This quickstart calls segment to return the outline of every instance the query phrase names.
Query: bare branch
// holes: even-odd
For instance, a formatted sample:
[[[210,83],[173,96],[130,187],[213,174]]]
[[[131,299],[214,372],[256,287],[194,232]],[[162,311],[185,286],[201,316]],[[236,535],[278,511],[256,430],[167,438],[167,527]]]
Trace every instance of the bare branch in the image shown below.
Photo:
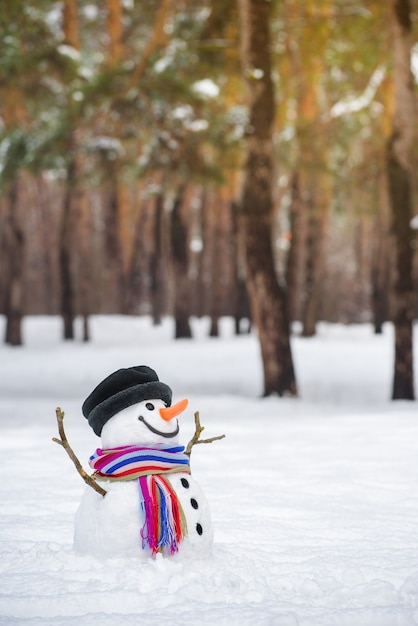
[[[72,449],[68,441],[65,433],[63,421],[64,417],[64,413],[59,406],[56,409],[56,414],[60,439],[56,438],[52,438],[52,440],[62,446],[75,465],[77,471],[86,483],[87,484],[104,497],[107,492],[97,483],[95,479],[86,472]]]
[[[192,438],[187,445],[185,453],[190,457],[193,446],[197,444],[210,443],[214,441],[219,440],[225,438],[225,434],[218,436],[213,437],[206,439],[200,440],[200,436],[204,429],[204,428],[200,423],[199,412],[194,412],[195,424],[195,432]]]
[[[136,86],[146,68],[150,58],[157,46],[164,42],[166,38],[166,34],[164,29],[169,6],[169,0],[162,0],[156,15],[153,32],[145,47],[142,57],[134,69],[131,76],[127,91],[135,86]]]

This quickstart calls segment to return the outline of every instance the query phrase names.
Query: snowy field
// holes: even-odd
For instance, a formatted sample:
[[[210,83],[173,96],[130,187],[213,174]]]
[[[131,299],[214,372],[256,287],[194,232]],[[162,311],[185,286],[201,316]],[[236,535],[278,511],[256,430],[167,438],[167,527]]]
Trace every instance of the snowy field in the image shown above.
[[[418,414],[416,402],[391,402],[392,332],[389,325],[382,336],[375,336],[370,326],[320,325],[317,338],[292,340],[300,399],[260,398],[262,372],[256,337],[232,335],[232,320],[223,319],[221,339],[207,338],[208,320],[193,320],[194,340],[174,341],[172,320],[154,328],[148,318],[93,317],[91,343],[60,341],[60,319],[43,317],[24,320],[24,348],[0,347],[0,441],[3,468],[0,492],[0,625],[78,626],[245,625],[298,626],[409,626],[418,623]],[[81,403],[99,381],[118,368],[143,364],[153,367],[163,381],[172,387],[175,401],[188,396],[190,408],[180,417],[182,442],[186,444],[194,432],[193,412],[198,410],[207,437],[226,433],[224,440],[192,448],[191,467],[210,504],[215,535],[213,552],[204,559],[158,558],[142,564],[134,557],[104,560],[76,554],[73,549],[73,520],[85,486],[62,448],[50,440],[56,435],[55,407],[65,410],[65,427],[70,442],[86,469],[88,456],[101,444],[81,414]]]

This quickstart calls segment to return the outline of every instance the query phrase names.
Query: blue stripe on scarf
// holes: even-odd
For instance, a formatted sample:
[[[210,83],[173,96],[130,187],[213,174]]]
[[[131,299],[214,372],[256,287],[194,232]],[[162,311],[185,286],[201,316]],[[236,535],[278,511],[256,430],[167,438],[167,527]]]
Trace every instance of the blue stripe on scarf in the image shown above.
[[[157,484],[157,487],[160,494],[160,510],[161,536],[156,548],[160,548],[163,546],[170,546],[170,533],[168,532],[169,524],[169,514],[167,505],[167,501],[163,490],[160,485]]]
[[[106,472],[112,472],[116,471],[120,468],[130,464],[130,463],[140,461],[154,461],[158,462],[165,461],[172,461],[177,465],[189,465],[189,459],[178,459],[177,457],[175,461],[167,455],[140,455],[132,454],[112,465],[106,465]]]
[[[184,452],[184,446],[169,446],[162,444],[154,448],[150,448],[133,446],[126,446],[105,450],[98,450],[90,458],[90,464],[94,469],[96,460],[101,466],[100,473],[110,476],[132,465],[159,463],[167,465],[177,465],[185,468],[189,466],[189,458]]]

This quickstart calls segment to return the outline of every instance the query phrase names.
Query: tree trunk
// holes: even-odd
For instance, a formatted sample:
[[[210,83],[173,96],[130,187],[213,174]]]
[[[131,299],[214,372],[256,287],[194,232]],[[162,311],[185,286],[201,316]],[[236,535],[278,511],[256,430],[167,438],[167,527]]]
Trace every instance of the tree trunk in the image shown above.
[[[60,305],[63,322],[63,335],[65,340],[74,340],[74,323],[76,312],[76,282],[75,269],[82,275],[78,292],[79,300],[78,304],[81,308],[84,320],[83,329],[83,339],[88,340],[88,295],[90,282],[89,277],[87,243],[87,208],[82,206],[82,191],[79,184],[80,172],[80,159],[77,153],[77,141],[76,122],[69,130],[66,143],[68,156],[67,174],[61,222],[59,260],[61,283],[61,301]],[[66,43],[78,50],[80,49],[78,21],[78,8],[76,0],[65,0],[63,8],[63,28]],[[75,268],[77,259],[79,267]]]
[[[78,19],[78,15],[77,0],[64,0],[63,13],[64,30],[65,38],[65,42],[73,47],[78,50],[80,49],[79,40]]]
[[[76,176],[76,166],[73,158],[67,167],[67,176],[61,224],[59,254],[59,260],[61,284],[61,292],[60,309],[63,322],[63,336],[65,340],[74,340],[74,335],[75,304],[74,302],[74,280],[71,261],[72,257],[73,230],[72,209],[72,199]]]
[[[163,193],[158,193],[155,200],[154,233],[154,247],[151,253],[150,268],[150,274],[153,323],[157,325],[161,324],[163,315],[165,311],[166,295],[166,282],[165,278],[167,261],[164,242],[165,241],[164,198]]]
[[[191,338],[192,336],[189,320],[190,310],[190,283],[188,275],[188,264],[189,260],[187,218],[186,214],[187,206],[185,188],[181,187],[174,202],[171,214],[171,226],[170,230],[171,238],[171,247],[174,275],[174,308],[175,330],[175,338]]]
[[[133,315],[141,312],[141,307],[146,300],[148,295],[144,279],[144,274],[148,273],[148,266],[145,267],[146,252],[144,242],[144,233],[146,226],[149,200],[143,199],[138,206],[135,221],[133,225],[133,233],[132,250],[128,262],[128,266],[126,272],[126,297],[124,313]]]
[[[242,205],[245,245],[247,284],[253,320],[257,328],[262,357],[264,377],[264,395],[279,394],[297,395],[296,382],[291,351],[285,299],[284,293],[277,281],[272,243],[273,185],[273,125],[275,110],[274,94],[271,72],[270,33],[269,31],[271,3],[257,0],[239,0],[242,38],[241,58],[249,93],[250,131],[247,135],[247,158],[245,166]]]
[[[24,261],[25,239],[23,231],[19,223],[17,211],[18,203],[18,179],[16,178],[10,182],[10,187],[7,200],[8,206],[8,216],[7,223],[6,248],[8,252],[9,275],[6,283],[5,306],[6,323],[5,342],[14,346],[22,345],[22,341],[21,324],[23,316],[24,280]]]
[[[379,191],[378,204],[372,236],[373,240],[372,267],[371,268],[371,301],[375,334],[382,334],[383,330],[383,324],[390,319],[389,296],[391,281],[391,243],[389,235],[388,212],[388,197],[386,181],[386,177],[379,176]]]
[[[251,317],[249,301],[245,281],[245,260],[243,252],[242,232],[243,230],[240,224],[239,208],[236,202],[231,202],[232,227],[231,242],[232,270],[231,269],[232,276],[231,283],[232,281],[232,312],[235,324],[235,334],[238,335],[243,331],[242,324],[242,320],[247,320],[247,332],[251,331]]]
[[[288,316],[289,322],[300,318],[300,294],[302,290],[302,255],[304,239],[303,226],[304,221],[301,196],[300,191],[300,179],[299,174],[296,170],[292,175],[291,188],[291,196],[289,212],[290,228],[290,245],[286,265],[286,279]]]
[[[107,311],[110,313],[117,313],[124,309],[125,297],[125,280],[122,251],[121,238],[121,217],[119,197],[117,166],[110,161],[104,164],[105,180],[102,185],[102,197],[104,220],[104,275],[106,279],[105,289],[107,296]]]
[[[219,194],[211,194],[210,198],[208,215],[209,227],[207,233],[209,237],[205,242],[205,247],[209,250],[210,264],[209,308],[210,324],[209,337],[219,337],[219,319],[221,314],[222,298],[218,292],[221,270],[221,252],[219,243],[220,231],[221,226],[219,222],[221,218],[220,212],[221,208],[221,199]]]
[[[298,174],[298,196],[302,206],[304,231],[303,236],[304,250],[303,285],[301,303],[302,335],[307,336],[315,335],[321,299],[324,269],[324,259],[323,250],[325,242],[324,235],[330,203],[330,189],[327,146],[329,131],[324,123],[326,107],[322,89],[323,79],[327,72],[325,59],[327,43],[329,39],[331,4],[330,0],[317,0],[316,2],[294,3],[291,9],[292,19],[299,19],[299,39],[288,42],[290,68],[298,78],[295,84],[296,130],[296,167]],[[318,23],[316,28],[311,28],[314,22]],[[295,224],[295,231],[291,234],[297,237]]]
[[[199,222],[198,237],[199,235],[201,245],[196,260],[196,268],[197,282],[195,292],[195,300],[193,308],[199,318],[207,314],[207,306],[210,288],[208,279],[210,260],[208,252],[209,232],[210,234],[208,214],[209,212],[210,192],[205,185],[201,191],[200,201]]]
[[[42,173],[37,175],[36,179],[37,195],[37,209],[39,217],[39,224],[37,236],[37,246],[39,257],[39,266],[41,269],[36,272],[42,280],[42,289],[38,288],[36,293],[39,303],[37,308],[37,312],[48,315],[52,315],[56,314],[58,309],[57,290],[57,259],[56,252],[58,248],[57,238],[58,234],[55,227],[56,219],[56,213],[55,198],[52,197],[51,188]]]
[[[77,312],[83,317],[82,334],[82,339],[86,342],[90,340],[89,319],[92,307],[92,279],[91,256],[91,223],[89,205],[85,189],[79,176],[76,184],[77,186],[73,196],[76,234],[77,273]],[[82,160],[78,156],[78,170],[81,166]]]
[[[225,187],[218,190],[214,196],[211,205],[212,224],[211,233],[212,237],[211,256],[212,261],[211,266],[211,281],[212,285],[211,292],[210,315],[211,318],[210,337],[219,337],[219,321],[225,310],[228,289],[230,285],[230,263],[228,247],[228,243],[230,239],[230,207],[231,203],[229,197],[228,191]]]
[[[25,278],[24,274],[26,245],[25,233],[22,225],[24,216],[20,216],[20,192],[25,179],[18,174],[22,168],[22,158],[27,152],[26,140],[22,134],[19,141],[11,149],[17,152],[11,158],[15,163],[7,168],[10,172],[5,177],[4,164],[2,162],[2,181],[5,191],[5,226],[4,230],[5,264],[7,268],[4,287],[4,310],[6,317],[5,342],[11,345],[17,346],[23,343],[21,327],[24,309]],[[19,129],[23,131],[28,128],[28,117],[24,97],[19,80],[15,84],[1,81],[2,85],[0,96],[0,115],[2,130],[6,131],[4,135],[7,139],[7,131]]]
[[[107,16],[107,28],[109,36],[109,57],[110,65],[113,66],[122,58],[123,45],[122,47],[122,6],[120,0],[107,0],[108,15]]]
[[[104,219],[104,249],[103,274],[105,279],[106,311],[110,313],[117,313],[125,311],[127,307],[126,279],[123,254],[122,233],[122,209],[121,205],[122,197],[121,191],[119,157],[105,149],[100,152],[100,161],[103,173],[102,190],[102,207]],[[108,52],[106,62],[110,68],[115,68],[121,61],[123,54],[123,27],[122,23],[123,9],[121,0],[106,0],[107,8],[107,22]],[[109,128],[111,133],[118,133],[117,122],[107,114],[102,113],[100,123],[104,129]]]
[[[306,262],[304,295],[304,303],[302,316],[303,326],[302,335],[305,337],[313,337],[316,333],[316,326],[319,314],[319,308],[321,300],[323,268],[324,266],[324,253],[325,235],[326,217],[323,211],[318,211],[317,207],[314,205],[308,207],[308,212]],[[312,203],[316,202],[312,199]]]
[[[387,145],[387,169],[395,242],[395,253],[396,273],[393,303],[393,321],[395,328],[395,356],[392,399],[414,400],[413,345],[413,322],[415,310],[415,297],[412,273],[413,261],[413,234],[410,224],[412,213],[412,173],[411,154],[416,116],[416,107],[411,68],[411,21],[409,0],[392,0],[393,44],[394,108],[392,134]]]

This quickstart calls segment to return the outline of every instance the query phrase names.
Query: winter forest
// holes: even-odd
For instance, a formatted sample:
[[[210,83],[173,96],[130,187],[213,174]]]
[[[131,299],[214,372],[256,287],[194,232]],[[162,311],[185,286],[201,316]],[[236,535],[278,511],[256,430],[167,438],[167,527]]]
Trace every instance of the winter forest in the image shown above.
[[[418,151],[417,146],[418,2],[409,0],[0,0],[0,449],[3,459],[0,486],[0,626],[159,626],[163,624],[239,626],[417,626],[418,622],[418,426],[414,382],[418,345],[414,329],[418,315]]]
[[[1,51],[0,80],[0,312],[6,317],[5,341],[13,346],[22,344],[21,322],[25,315],[60,315],[63,321],[63,338],[73,340],[75,317],[83,317],[83,337],[88,342],[90,314],[151,315],[157,325],[166,314],[175,317],[175,337],[191,337],[190,316],[210,316],[210,336],[217,336],[220,316],[233,316],[237,333],[257,329],[263,361],[265,393],[298,394],[289,342],[293,321],[300,321],[302,337],[314,336],[317,322],[372,323],[377,334],[388,319],[396,325],[393,398],[413,399],[412,326],[417,312],[414,215],[417,164],[415,75],[417,6],[408,0],[354,2],[350,0],[204,1],[62,0],[20,0],[0,6]]]

